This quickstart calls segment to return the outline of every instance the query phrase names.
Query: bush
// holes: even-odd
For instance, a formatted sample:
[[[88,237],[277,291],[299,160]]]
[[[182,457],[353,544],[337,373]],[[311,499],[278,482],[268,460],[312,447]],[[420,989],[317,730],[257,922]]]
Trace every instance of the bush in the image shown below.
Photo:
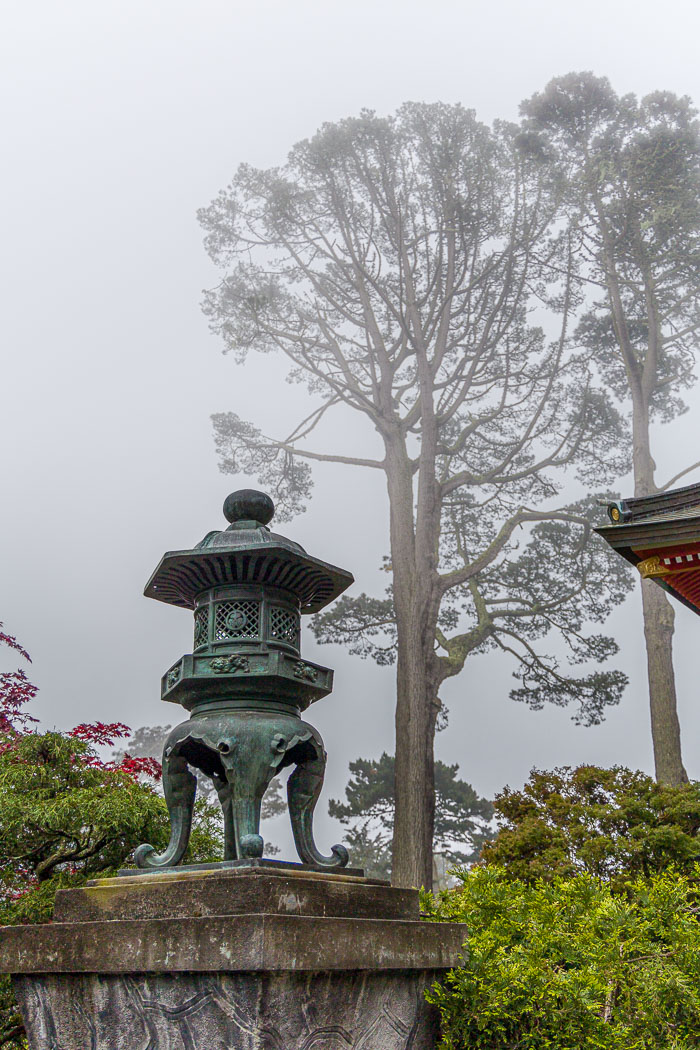
[[[522,791],[504,790],[493,802],[499,827],[495,839],[483,847],[481,861],[496,864],[512,877],[526,882],[572,876],[583,871],[610,882],[613,888],[623,889],[627,880],[667,870],[671,865],[695,879],[700,855],[700,783],[672,787],[658,783],[643,773],[619,767],[607,769],[583,765],[576,769],[562,768],[551,771],[534,771]]]
[[[36,720],[25,708],[37,692],[22,670],[0,675],[0,926],[45,922],[51,918],[57,888],[83,885],[90,878],[113,875],[126,864],[139,843],[149,841],[158,849],[164,849],[169,839],[169,819],[164,800],[154,787],[161,771],[158,762],[123,754],[115,762],[101,759],[98,749],[130,734],[129,728],[121,723],[80,725],[68,732],[36,732]],[[213,859],[221,850],[220,824],[215,806],[199,802],[187,859],[197,862]],[[0,977],[0,1048],[26,1050],[24,1028],[12,994],[10,977]],[[28,659],[27,654],[12,636],[4,634],[0,623],[0,641]]]
[[[459,873],[460,887],[424,901],[432,919],[464,922],[469,930],[462,963],[428,993],[428,1000],[438,1007],[442,1022],[442,1050],[672,1050],[700,1046],[700,931],[697,882],[672,871],[632,881],[622,895],[589,874],[525,883],[494,865]]]

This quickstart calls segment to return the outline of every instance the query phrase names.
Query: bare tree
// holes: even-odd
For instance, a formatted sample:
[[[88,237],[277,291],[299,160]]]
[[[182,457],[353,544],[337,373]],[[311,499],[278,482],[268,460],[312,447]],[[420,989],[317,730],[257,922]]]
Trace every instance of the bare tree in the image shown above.
[[[593,385],[583,356],[571,353],[565,334],[577,291],[570,279],[552,282],[552,258],[569,258],[567,244],[549,235],[557,212],[557,187],[542,164],[520,154],[514,128],[501,124],[492,132],[461,106],[407,104],[386,120],[369,113],[328,126],[292,150],[285,168],[262,171],[242,165],[230,186],[201,214],[210,255],[225,270],[220,284],[206,295],[205,308],[213,328],[242,362],[249,350],[284,353],[291,363],[290,378],[305,383],[318,400],[313,410],[287,438],[268,437],[232,412],[213,417],[223,471],[257,473],[288,514],[301,509],[310,489],[310,463],[323,461],[382,471],[386,480],[390,512],[391,615],[396,624],[396,809],[393,844],[393,879],[398,885],[430,885],[434,814],[434,734],[440,709],[439,684],[459,666],[458,650],[469,648],[458,627],[449,641],[440,617],[453,594],[478,596],[477,579],[496,562],[521,526],[554,519],[586,526],[585,516],[555,507],[561,476],[576,466],[582,478],[600,483],[619,438],[619,419]],[[307,442],[334,409],[352,409],[379,438],[381,451],[376,457],[357,455],[353,449],[312,448]],[[528,308],[545,302],[556,309],[560,333],[550,341],[529,319]],[[475,536],[462,529],[467,506],[485,525]],[[610,701],[619,695],[620,677],[598,682]]]
[[[700,464],[681,460],[679,472],[668,482],[658,484],[652,449],[652,421],[668,422],[685,409],[681,393],[693,383],[700,325],[700,127],[688,100],[661,91],[639,101],[632,95],[617,97],[607,79],[578,72],[555,80],[522,106],[526,119],[523,145],[555,171],[566,189],[570,236],[580,263],[576,279],[591,292],[577,335],[600,368],[612,392],[622,402],[632,403],[634,494],[642,497],[669,487]],[[662,589],[647,580],[641,584],[656,778],[676,785],[687,780],[682,758],[672,654],[674,610]]]

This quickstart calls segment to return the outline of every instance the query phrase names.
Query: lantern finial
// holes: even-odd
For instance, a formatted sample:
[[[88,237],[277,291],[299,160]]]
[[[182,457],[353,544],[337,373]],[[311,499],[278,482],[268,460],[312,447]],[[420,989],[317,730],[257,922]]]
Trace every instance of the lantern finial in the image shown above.
[[[253,522],[267,526],[274,514],[275,508],[273,501],[266,493],[252,489],[241,489],[230,494],[226,499],[223,506],[223,512],[226,519],[234,526],[244,522]]]

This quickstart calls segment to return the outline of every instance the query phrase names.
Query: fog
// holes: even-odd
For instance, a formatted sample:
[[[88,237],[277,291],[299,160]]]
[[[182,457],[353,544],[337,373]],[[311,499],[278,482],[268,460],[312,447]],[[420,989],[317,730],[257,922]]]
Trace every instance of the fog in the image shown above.
[[[218,473],[209,415],[230,409],[279,434],[304,412],[306,392],[286,383],[283,363],[270,356],[238,368],[210,334],[199,307],[202,290],[217,279],[203,249],[195,215],[229,180],[238,164],[278,165],[293,142],[365,107],[388,113],[405,100],[463,102],[485,120],[516,117],[518,104],[553,77],[580,68],[609,76],[618,93],[667,89],[700,100],[697,48],[700,12],[691,2],[484,3],[312,2],[88,2],[36,3],[6,3],[0,41],[3,145],[1,224],[3,396],[1,413],[0,618],[33,654],[38,713],[45,725],[66,727],[87,719],[122,720],[134,726],[178,721],[185,712],[159,701],[159,677],[191,644],[191,615],[143,598],[142,589],[164,550],[191,547],[210,530],[224,525],[220,507],[228,491],[255,480]],[[511,667],[501,655],[476,658],[443,690],[451,721],[437,739],[437,751],[484,795],[524,781],[530,768],[586,761],[653,769],[638,592],[607,621],[622,647],[617,663],[631,678],[623,701],[598,728],[577,727],[566,710],[531,711],[508,700]],[[386,500],[380,477],[347,468],[321,466],[308,512],[280,528],[315,555],[353,570],[360,590],[381,593],[387,577],[378,570],[387,548]],[[336,668],[336,692],[308,713],[325,738],[330,760],[320,817],[346,782],[348,760],[393,750],[393,672],[348,656],[339,647],[316,647],[306,631],[305,655]],[[686,768],[700,778],[700,718],[693,653],[700,641],[700,621],[680,604],[677,608],[676,665]],[[698,391],[686,416],[660,431],[659,478],[662,482],[697,457]],[[322,816],[319,843],[340,833]],[[629,477],[618,488],[630,494]]]

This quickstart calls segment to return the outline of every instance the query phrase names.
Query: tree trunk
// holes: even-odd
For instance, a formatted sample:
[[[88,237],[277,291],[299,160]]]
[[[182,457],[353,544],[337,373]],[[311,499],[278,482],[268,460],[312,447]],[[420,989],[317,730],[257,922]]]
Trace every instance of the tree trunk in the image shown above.
[[[674,628],[675,612],[671,603],[662,589],[651,580],[643,580],[642,585],[642,599],[647,660],[652,734],[656,780],[676,786],[689,781],[682,760],[680,732],[676,701],[675,680],[672,658],[672,639]]]
[[[435,801],[434,778],[434,697],[426,673],[427,657],[433,656],[424,652],[425,638],[422,631],[414,631],[399,655],[397,674],[395,785],[396,802],[392,854],[392,882],[395,886],[432,888],[432,859]]]
[[[688,781],[682,758],[680,731],[678,716],[672,646],[675,612],[671,603],[662,589],[651,580],[642,581],[642,603],[647,661],[651,724],[656,780],[676,786]],[[633,453],[635,484],[635,496],[646,496],[658,490],[654,480],[655,464],[650,451],[648,408],[639,395],[633,402]]]
[[[387,478],[390,506],[390,523],[394,602],[398,633],[395,768],[395,811],[392,856],[392,883],[404,887],[432,887],[432,853],[434,818],[434,765],[433,748],[436,718],[437,670],[434,651],[435,629],[439,604],[432,595],[436,585],[434,567],[415,539],[413,474],[403,441],[387,441]]]

